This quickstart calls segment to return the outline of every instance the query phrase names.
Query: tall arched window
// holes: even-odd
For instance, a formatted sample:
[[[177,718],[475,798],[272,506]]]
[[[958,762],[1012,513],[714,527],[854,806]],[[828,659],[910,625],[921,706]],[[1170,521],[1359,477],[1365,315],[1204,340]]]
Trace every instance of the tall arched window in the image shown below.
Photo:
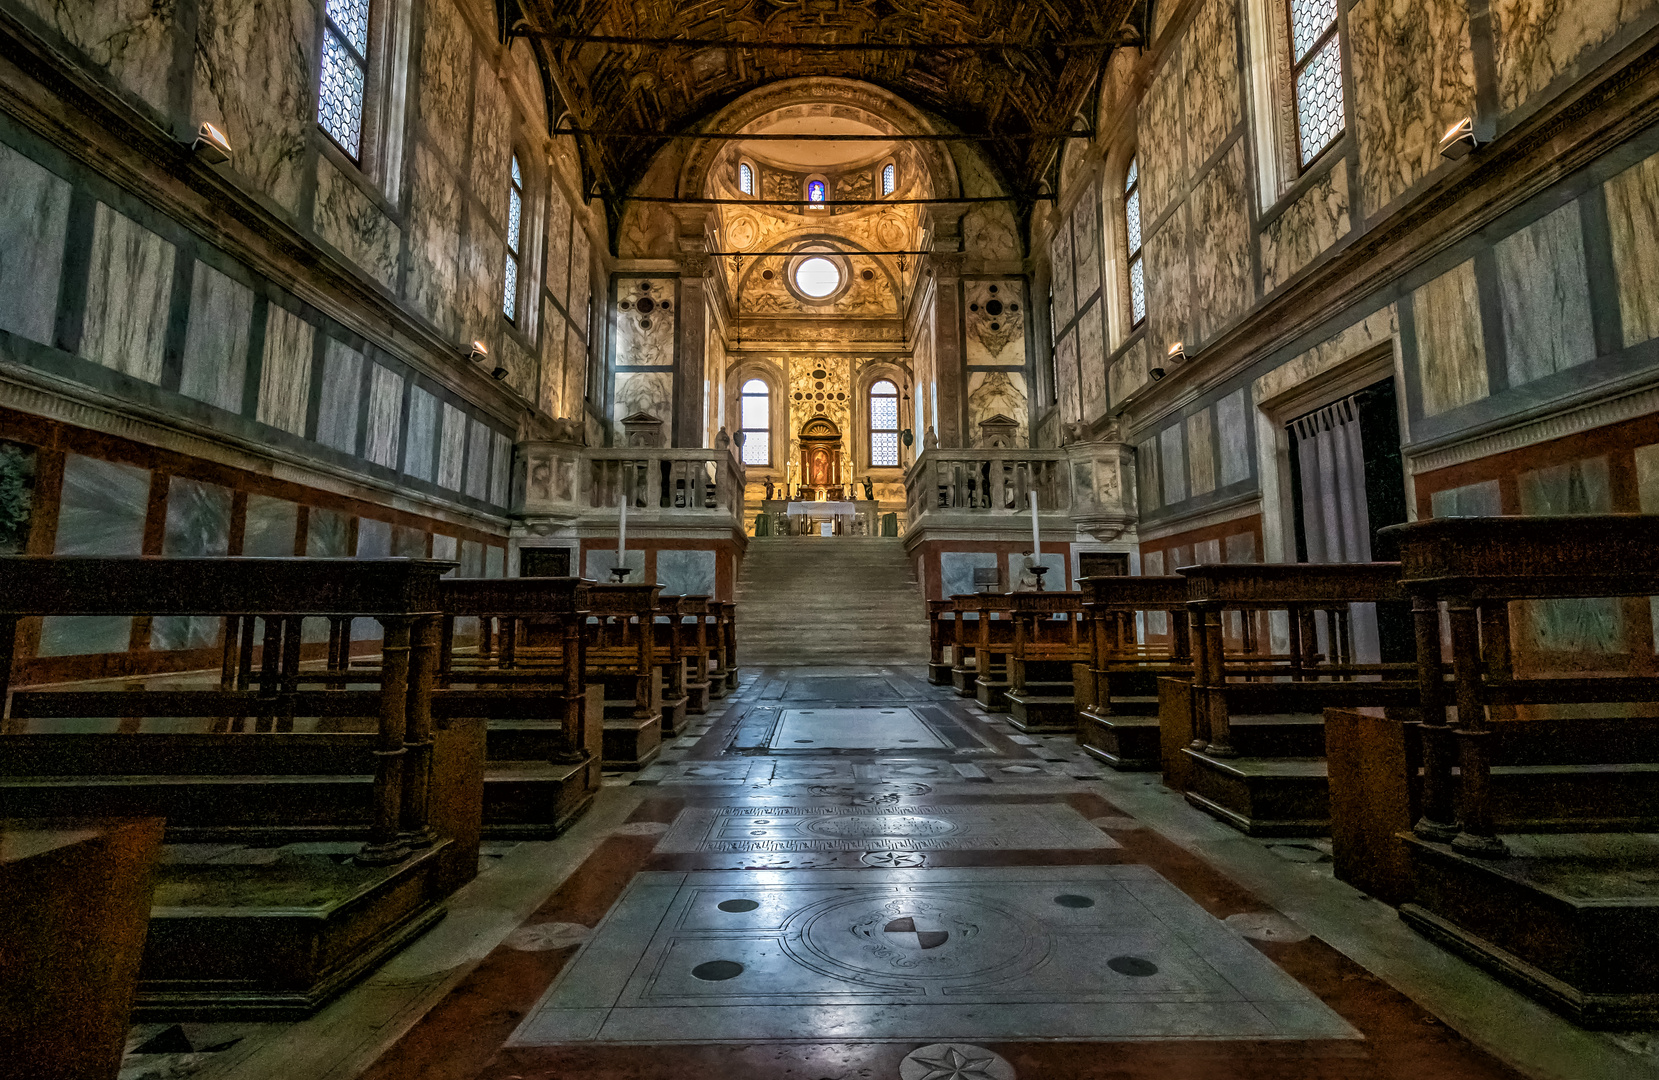
[[[1306,167],[1340,136],[1345,126],[1342,83],[1340,36],[1338,29],[1336,0],[1288,0],[1294,91],[1300,165]]]
[[[1139,197],[1138,159],[1132,158],[1126,175],[1124,203],[1126,248],[1128,253],[1128,285],[1133,328],[1142,325],[1146,316],[1146,299],[1142,253],[1141,211]]]
[[[896,163],[888,162],[883,167],[881,175],[881,192],[884,197],[893,194],[896,189]]]
[[[360,158],[366,87],[368,80],[368,52],[371,0],[327,0],[319,91],[318,122],[331,139],[355,162]]]
[[[738,168],[738,186],[743,194],[752,196],[755,192],[754,169],[748,162],[740,162]]]
[[[507,228],[503,302],[503,312],[508,320],[516,322],[518,302],[518,285],[522,240],[524,200],[524,190],[523,177],[518,159],[515,152],[511,158],[510,191]]]
[[[743,384],[740,400],[740,421],[745,440],[742,450],[742,461],[747,466],[766,466],[770,464],[770,432],[769,389],[761,379],[750,379]]]
[[[899,466],[899,399],[897,387],[890,381],[884,379],[877,382],[871,387],[869,399],[871,467],[895,467]]]

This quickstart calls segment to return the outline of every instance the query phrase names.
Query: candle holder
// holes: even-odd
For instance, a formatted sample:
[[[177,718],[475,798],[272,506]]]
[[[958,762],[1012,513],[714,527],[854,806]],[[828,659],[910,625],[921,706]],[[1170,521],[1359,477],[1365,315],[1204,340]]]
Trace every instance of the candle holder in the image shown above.
[[[1046,566],[1039,564],[1034,564],[1029,568],[1031,573],[1035,576],[1036,582],[1036,591],[1044,591],[1044,580],[1043,576],[1047,570]]]
[[[613,578],[616,583],[626,583],[626,579],[632,571],[631,567],[623,566],[612,567],[610,571]]]

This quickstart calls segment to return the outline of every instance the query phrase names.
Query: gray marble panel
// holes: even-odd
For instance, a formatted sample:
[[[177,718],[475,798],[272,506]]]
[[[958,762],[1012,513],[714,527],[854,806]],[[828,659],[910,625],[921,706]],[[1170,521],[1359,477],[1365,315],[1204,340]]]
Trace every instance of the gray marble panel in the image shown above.
[[[492,432],[493,455],[491,468],[489,501],[498,506],[506,506],[509,498],[513,444],[509,438],[498,432]]]
[[[506,93],[491,65],[479,65],[473,104],[472,143],[468,159],[473,192],[499,228],[506,230],[507,208],[511,180],[509,170],[511,112]]]
[[[643,412],[668,422],[672,419],[673,399],[673,375],[667,372],[626,372],[615,375],[615,397],[613,403],[613,427],[617,445],[622,445],[625,434],[621,421],[627,416]]]
[[[404,458],[404,471],[408,476],[432,482],[435,476],[435,458],[437,443],[439,410],[437,399],[417,385],[410,388],[409,417],[406,434],[407,446]]]
[[[698,595],[714,596],[716,587],[716,552],[704,550],[677,550],[663,549],[656,552],[657,580],[662,585],[664,594]]]
[[[294,555],[298,508],[296,503],[281,499],[257,494],[249,494],[246,506],[242,554],[248,556],[285,557]]]
[[[1182,425],[1177,423],[1163,429],[1159,436],[1159,450],[1165,505],[1172,505],[1183,501],[1188,497],[1186,484],[1187,472],[1182,437]]]
[[[1210,409],[1204,409],[1187,417],[1185,422],[1188,459],[1189,491],[1191,496],[1206,495],[1216,488],[1216,470],[1212,415]]]
[[[345,557],[351,554],[349,540],[350,518],[346,513],[318,507],[311,507],[309,511],[305,555],[312,557]]]
[[[484,577],[489,578],[501,578],[505,576],[505,548],[497,545],[486,545],[484,552]]]
[[[1188,249],[1187,208],[1183,203],[1145,244],[1145,271],[1148,300],[1147,336],[1149,352],[1154,358],[1161,358],[1171,343],[1190,341],[1193,318]]]
[[[570,236],[572,220],[571,208],[560,186],[550,180],[548,187],[545,269],[545,288],[563,307],[567,306],[570,281]]]
[[[1253,472],[1248,439],[1248,410],[1245,390],[1241,388],[1215,405],[1216,425],[1220,455],[1220,486],[1227,486],[1248,478]]]
[[[374,363],[371,373],[364,456],[372,462],[390,468],[397,468],[399,453],[399,436],[403,391],[403,378],[386,368]]]
[[[1659,164],[1659,154],[1644,160],[1607,181],[1604,186],[1614,267],[1623,329],[1624,344],[1631,345],[1659,336]]]
[[[461,489],[465,459],[467,417],[464,411],[448,403],[444,403],[441,441],[439,446],[437,476],[436,483],[440,486],[457,492]]]
[[[1182,121],[1183,65],[1181,57],[1183,44],[1177,40],[1165,55],[1152,77],[1137,113],[1138,131],[1138,158],[1140,174],[1144,232],[1174,202],[1184,196],[1187,184],[1186,139]]]
[[[1075,282],[1077,302],[1081,306],[1099,289],[1101,275],[1101,257],[1098,222],[1100,195],[1098,183],[1090,181],[1073,213],[1071,224],[1074,239],[1073,254],[1076,269]]]
[[[1158,509],[1162,504],[1160,477],[1160,443],[1157,437],[1153,436],[1139,444],[1136,449],[1136,466],[1139,510],[1144,514]]]
[[[1107,408],[1107,376],[1105,359],[1104,322],[1105,298],[1092,304],[1078,322],[1078,353],[1080,404],[1080,419],[1089,420],[1099,417]]]
[[[1055,550],[1044,540],[1045,549],[1037,563],[1045,568],[1043,588],[1048,591],[1060,591],[1065,589],[1068,560],[1063,543],[1058,544],[1059,550]],[[1010,553],[1005,556],[1003,570],[1004,588],[1023,591],[1035,591],[1037,586],[1037,575],[1031,573],[1028,564],[1030,556],[1026,553]]]
[[[1245,143],[1241,138],[1196,186],[1192,199],[1192,224],[1197,235],[1192,246],[1194,295],[1202,300],[1194,305],[1198,317],[1195,331],[1201,341],[1209,341],[1246,310],[1255,296],[1250,248],[1252,243],[1247,202],[1251,196],[1244,151]]]
[[[392,554],[392,527],[390,523],[372,518],[359,518],[356,557],[361,558],[389,558]]]
[[[1236,0],[1205,0],[1188,28],[1182,54],[1183,100],[1187,138],[1187,159],[1194,170],[1211,157],[1238,123],[1240,111],[1239,67]]]
[[[583,576],[593,581],[608,582],[612,580],[611,571],[619,565],[616,558],[615,546],[591,549],[585,553],[583,564]],[[633,570],[628,580],[636,583],[644,580],[645,553],[643,549],[630,547],[624,553],[624,561],[620,564]]]
[[[164,536],[162,554],[166,556],[222,557],[228,554],[233,494],[230,489],[213,484],[175,476],[168,481]],[[212,647],[219,641],[222,622],[218,617],[164,616],[153,619],[149,646],[157,651]]]
[[[349,454],[356,452],[364,357],[360,352],[335,339],[328,339],[324,348],[322,384],[319,403],[316,440],[324,445]]]
[[[53,342],[70,197],[70,184],[7,146],[0,145],[0,328],[46,345]]]
[[[477,499],[487,499],[489,493],[491,438],[491,429],[475,418],[471,422],[466,467],[465,493]]]
[[[455,537],[441,534],[434,534],[432,538],[432,558],[436,559],[454,561],[458,559],[458,541]]]
[[[173,5],[137,0],[98,3],[64,0],[15,0],[16,5],[34,14],[67,43],[86,55],[92,64],[105,70],[118,84],[156,110],[165,111],[169,103],[168,90],[175,35],[180,32]]]
[[[194,267],[191,304],[181,370],[180,393],[233,413],[241,412],[248,357],[248,351],[254,296],[250,289],[199,260]]]
[[[1313,183],[1272,222],[1263,229],[1260,236],[1263,292],[1269,293],[1285,283],[1299,271],[1351,230],[1347,159],[1335,158],[1322,177]]]
[[[1431,494],[1431,515],[1435,518],[1500,516],[1502,511],[1500,486],[1498,480],[1488,480],[1469,485],[1437,491]]]
[[[257,419],[261,422],[301,436],[305,435],[311,374],[315,326],[282,307],[272,304],[268,309],[261,375]]]
[[[1623,26],[1653,10],[1653,0],[1578,0],[1570,4],[1557,0],[1494,0],[1491,9],[1500,102],[1505,110],[1517,108],[1562,75],[1573,69],[1585,55],[1608,39]]]
[[[484,545],[481,541],[463,540],[460,545],[460,568],[457,576],[468,578],[482,578],[484,574]]]
[[[1067,325],[1075,315],[1076,300],[1072,259],[1072,234],[1070,229],[1064,227],[1066,222],[1062,218],[1050,242],[1051,287],[1053,310],[1052,320],[1055,328],[1061,328]]]
[[[392,529],[391,553],[392,557],[413,558],[427,558],[428,535],[424,530],[414,527],[398,525]]]
[[[570,273],[570,302],[567,310],[575,314],[577,322],[585,325],[586,315],[592,287],[591,242],[579,220],[572,229]]]
[[[100,202],[95,214],[81,355],[99,364],[150,383],[160,382],[176,249],[170,243]]]
[[[142,552],[151,477],[149,470],[70,453],[65,460],[54,555],[139,556]],[[43,618],[38,656],[54,656],[127,651],[132,620],[126,616],[55,616]]]
[[[395,284],[401,235],[399,228],[351,178],[343,174],[326,154],[318,157],[317,189],[314,210],[314,226],[317,234],[381,285],[391,289]]]
[[[959,552],[947,551],[940,554],[942,585],[942,596],[947,598],[957,595],[974,593],[980,591],[975,585],[973,571],[979,569],[998,569],[1000,560],[994,552]]]
[[[457,295],[460,240],[458,227],[462,205],[459,187],[440,156],[421,144],[415,146],[407,217],[409,264],[405,282],[406,299],[443,331],[459,338],[460,319]]]
[[[1595,359],[1595,345],[1590,313],[1588,281],[1578,202],[1570,203],[1498,243],[1494,250],[1501,292],[1502,314],[1509,381],[1513,387]]]
[[[419,115],[425,134],[455,168],[463,164],[469,127],[468,104],[475,65],[472,35],[454,0],[434,0],[423,8],[419,82]]]
[[[505,247],[503,237],[480,217],[475,216],[469,220],[469,227],[461,245],[461,331],[468,339],[485,336],[493,330],[502,314]]]
[[[1489,385],[1475,268],[1471,259],[1413,292],[1413,313],[1415,321],[1423,415],[1430,417],[1489,395]]]

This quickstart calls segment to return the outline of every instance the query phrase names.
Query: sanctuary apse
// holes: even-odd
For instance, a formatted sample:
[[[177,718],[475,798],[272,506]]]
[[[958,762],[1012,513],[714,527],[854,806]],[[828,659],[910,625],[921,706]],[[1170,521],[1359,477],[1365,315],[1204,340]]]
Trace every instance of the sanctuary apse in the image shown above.
[[[0,1076],[677,1077],[1630,1077],[1659,1075],[1654,700],[1659,480],[1659,14],[1653,2],[1274,0],[551,3],[547,0],[0,0],[0,894],[17,925],[0,933]]]

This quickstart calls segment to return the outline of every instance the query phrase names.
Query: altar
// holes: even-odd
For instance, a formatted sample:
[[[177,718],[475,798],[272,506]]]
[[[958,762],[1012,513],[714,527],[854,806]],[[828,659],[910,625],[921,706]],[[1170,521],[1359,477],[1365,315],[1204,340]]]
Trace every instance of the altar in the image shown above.
[[[825,500],[770,499],[762,501],[762,513],[767,518],[772,535],[879,535],[878,517],[879,503],[873,500]]]

